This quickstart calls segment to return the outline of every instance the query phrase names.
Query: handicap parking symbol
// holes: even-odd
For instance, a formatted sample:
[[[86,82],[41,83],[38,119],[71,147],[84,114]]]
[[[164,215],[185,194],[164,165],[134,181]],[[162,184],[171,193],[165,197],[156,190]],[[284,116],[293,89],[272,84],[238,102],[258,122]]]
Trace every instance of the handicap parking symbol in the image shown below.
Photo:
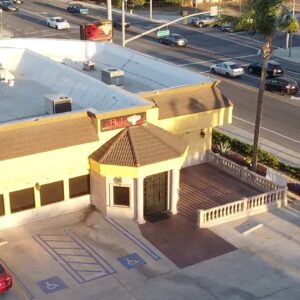
[[[121,264],[128,269],[133,269],[146,264],[146,263],[137,253],[133,253],[126,256],[120,257],[118,259]]]
[[[64,289],[68,288],[68,286],[61,280],[59,276],[53,276],[55,277],[48,278],[44,280],[37,282],[37,284],[44,293],[47,294],[51,293]]]

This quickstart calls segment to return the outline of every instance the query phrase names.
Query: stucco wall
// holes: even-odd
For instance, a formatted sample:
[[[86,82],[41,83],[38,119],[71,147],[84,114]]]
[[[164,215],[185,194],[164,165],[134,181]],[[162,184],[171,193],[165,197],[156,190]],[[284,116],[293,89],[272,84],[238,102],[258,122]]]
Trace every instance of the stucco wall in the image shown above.
[[[20,212],[14,213],[10,215],[0,217],[0,229],[3,229],[24,224],[40,220],[62,214],[82,209],[87,208],[90,202],[90,195],[86,195],[84,196],[78,197],[68,201],[64,201],[47,205],[42,207],[28,210]]]
[[[66,177],[72,177],[84,174],[88,174],[89,170],[89,165],[88,156],[99,147],[99,142],[94,142],[75,146],[69,147],[52,151],[40,153],[12,159],[0,161],[0,193],[21,189],[28,187],[34,186],[37,181],[40,184],[61,180]]]
[[[91,199],[91,204],[92,204],[105,215],[107,214],[107,206],[106,199],[107,195],[106,182],[106,178],[93,171],[90,171],[90,175]]]

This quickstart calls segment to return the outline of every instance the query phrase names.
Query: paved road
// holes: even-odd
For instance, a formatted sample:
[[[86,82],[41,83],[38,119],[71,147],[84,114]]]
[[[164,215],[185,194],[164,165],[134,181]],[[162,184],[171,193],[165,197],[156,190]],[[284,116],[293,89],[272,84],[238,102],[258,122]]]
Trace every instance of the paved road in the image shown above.
[[[158,44],[154,33],[132,42],[126,46],[200,73],[208,73],[211,64],[224,60],[233,60],[247,66],[250,62],[259,60],[258,51],[262,43],[262,36],[254,37],[246,33],[234,34],[223,33],[213,28],[206,28],[200,29],[189,26],[176,25],[168,28],[182,34],[189,40],[189,47],[182,49],[173,48]],[[49,3],[41,1],[35,1],[27,0],[20,8],[18,13],[14,14],[3,13],[3,22],[7,29],[12,30],[16,37],[38,37],[79,39],[79,24],[107,16],[104,8],[91,8],[89,16],[72,15],[66,12],[64,3],[55,1]],[[300,100],[293,100],[288,96],[284,96],[267,92],[265,97],[264,112],[262,127],[262,137],[276,143],[283,145],[294,151],[299,151],[300,139],[300,123],[299,119],[300,107]],[[247,74],[242,79],[227,79],[216,75],[215,77],[222,80],[221,88],[234,104],[234,125],[245,130],[252,132],[255,116],[257,93],[259,77]],[[151,28],[156,24],[144,19],[128,16],[127,21],[131,22],[131,26],[127,32],[126,39],[137,34]],[[63,16],[71,23],[71,29],[66,31],[57,31],[46,27],[46,18],[55,15]],[[296,79],[300,84],[300,66],[282,60],[287,75]],[[285,39],[283,34],[279,34],[274,42],[274,47],[284,47]],[[114,30],[114,42],[121,43],[121,35],[119,30]],[[300,46],[300,36],[294,35],[294,46]]]

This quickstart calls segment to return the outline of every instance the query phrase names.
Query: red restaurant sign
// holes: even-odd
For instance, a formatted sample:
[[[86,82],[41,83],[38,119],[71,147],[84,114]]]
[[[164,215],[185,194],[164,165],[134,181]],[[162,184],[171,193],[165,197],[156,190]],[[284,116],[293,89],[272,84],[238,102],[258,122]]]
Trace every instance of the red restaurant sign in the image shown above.
[[[108,119],[101,120],[101,130],[104,131],[116,129],[121,128],[131,127],[132,126],[145,124],[146,120],[146,113],[144,112],[142,113],[138,113],[138,114],[122,116]]]

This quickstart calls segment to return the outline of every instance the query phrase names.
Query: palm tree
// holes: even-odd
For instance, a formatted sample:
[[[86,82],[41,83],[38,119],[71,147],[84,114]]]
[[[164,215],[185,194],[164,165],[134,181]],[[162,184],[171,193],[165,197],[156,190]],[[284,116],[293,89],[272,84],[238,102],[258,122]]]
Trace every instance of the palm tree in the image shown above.
[[[267,66],[272,53],[272,43],[277,31],[281,26],[284,9],[283,4],[283,0],[251,0],[248,10],[245,15],[248,21],[247,29],[254,33],[258,32],[264,34],[265,41],[262,47],[261,52],[263,60],[262,69],[258,94],[256,115],[253,146],[252,165],[252,171],[257,171],[258,151],[260,132],[264,95],[265,85]]]
[[[286,49],[290,47],[290,52],[291,50],[292,44],[292,40],[291,36],[293,32],[294,33],[297,32],[299,28],[299,24],[297,18],[294,16],[292,16],[288,15],[282,27],[282,28],[286,33]],[[290,44],[289,42],[290,40]]]

